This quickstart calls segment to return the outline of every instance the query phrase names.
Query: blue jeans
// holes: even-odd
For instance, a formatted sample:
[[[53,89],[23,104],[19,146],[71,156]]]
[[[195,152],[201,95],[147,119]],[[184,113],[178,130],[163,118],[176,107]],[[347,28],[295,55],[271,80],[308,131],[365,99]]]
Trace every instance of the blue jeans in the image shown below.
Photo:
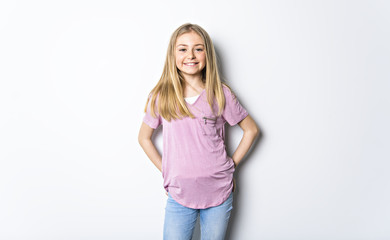
[[[191,240],[197,219],[200,214],[200,220],[201,240],[224,240],[228,223],[229,221],[231,210],[233,209],[232,205],[233,199],[233,191],[226,201],[217,206],[204,209],[194,209],[183,206],[175,201],[168,191],[168,197],[165,210],[164,228],[163,239],[166,240]]]

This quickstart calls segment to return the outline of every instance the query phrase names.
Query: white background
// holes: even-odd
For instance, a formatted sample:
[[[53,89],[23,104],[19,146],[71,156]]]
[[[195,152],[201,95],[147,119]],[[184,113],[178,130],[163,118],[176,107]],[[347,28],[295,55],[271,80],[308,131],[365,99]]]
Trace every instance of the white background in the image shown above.
[[[0,9],[0,239],[68,239],[77,240],[161,239],[166,199],[161,174],[143,152],[137,141],[147,95],[160,78],[170,35],[180,25],[187,22],[199,24],[208,32],[214,42],[221,65],[222,74],[236,93],[240,101],[261,128],[261,136],[236,171],[237,189],[234,196],[234,209],[228,232],[229,240],[318,239],[390,239],[390,178],[389,174],[390,96],[390,1],[158,1],[151,1],[1,1]],[[231,155],[242,136],[241,128],[228,125],[228,151]],[[161,151],[161,130],[154,139]],[[194,239],[200,239],[198,225]]]

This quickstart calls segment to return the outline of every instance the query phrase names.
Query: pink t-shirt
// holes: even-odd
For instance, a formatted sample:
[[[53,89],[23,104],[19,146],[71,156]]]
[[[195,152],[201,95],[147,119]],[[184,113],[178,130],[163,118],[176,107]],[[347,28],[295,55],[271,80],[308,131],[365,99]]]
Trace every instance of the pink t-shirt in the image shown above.
[[[187,106],[196,118],[185,117],[181,119],[176,119],[169,122],[157,114],[157,118],[153,118],[150,113],[150,101],[143,120],[146,124],[155,129],[163,124],[163,140],[162,169],[163,183],[165,190],[171,194],[172,198],[182,205],[190,208],[201,209],[217,206],[224,202],[229,196],[232,191],[233,185],[233,174],[235,170],[232,158],[227,155],[224,142],[225,136],[225,131],[224,126],[227,121],[231,126],[235,125],[246,117],[248,113],[225,85],[223,85],[223,89],[226,101],[225,108],[222,115],[217,118],[214,116],[207,101],[206,91],[204,89],[195,102],[191,104],[187,102]],[[218,110],[218,106],[215,100],[214,105],[214,111],[217,115]]]

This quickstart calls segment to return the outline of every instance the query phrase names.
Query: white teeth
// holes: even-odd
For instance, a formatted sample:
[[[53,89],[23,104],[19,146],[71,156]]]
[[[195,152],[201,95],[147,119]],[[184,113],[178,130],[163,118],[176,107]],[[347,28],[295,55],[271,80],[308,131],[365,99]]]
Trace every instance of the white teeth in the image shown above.
[[[187,65],[192,66],[196,64],[194,63],[186,63],[188,64],[184,64]]]

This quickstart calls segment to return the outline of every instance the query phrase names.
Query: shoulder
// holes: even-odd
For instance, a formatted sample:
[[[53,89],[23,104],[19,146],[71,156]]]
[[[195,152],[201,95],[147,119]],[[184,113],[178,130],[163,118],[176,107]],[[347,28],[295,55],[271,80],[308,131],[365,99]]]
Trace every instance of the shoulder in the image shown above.
[[[229,87],[224,83],[222,83],[222,88],[225,95],[227,94],[231,94],[232,92],[230,88],[231,87]]]
[[[235,98],[235,95],[233,91],[230,87],[223,83],[222,82],[222,87],[224,94],[226,98]]]
[[[229,87],[224,83],[222,83],[222,88],[224,92],[226,91],[230,91]]]
[[[157,104],[159,99],[160,93],[158,92],[154,93],[156,92],[150,92],[148,95],[147,100],[150,105],[152,101],[154,98],[154,103]]]
[[[148,94],[146,106],[144,111],[150,113],[155,112],[153,113],[157,115],[155,116],[159,116],[159,106],[158,108],[159,102],[159,93],[154,93],[152,92]],[[152,110],[153,107],[153,111]]]

